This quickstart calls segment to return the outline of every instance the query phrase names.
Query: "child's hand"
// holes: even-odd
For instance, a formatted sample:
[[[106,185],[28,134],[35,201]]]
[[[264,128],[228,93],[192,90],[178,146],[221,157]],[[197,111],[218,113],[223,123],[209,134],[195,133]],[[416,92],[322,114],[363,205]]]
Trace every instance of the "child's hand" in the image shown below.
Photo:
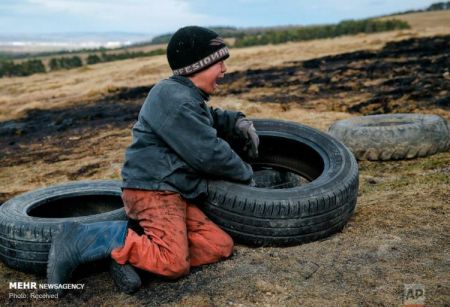
[[[259,138],[256,132],[256,130],[253,124],[253,122],[243,117],[239,118],[236,122],[236,128],[240,131],[247,141],[245,146],[244,147],[244,151],[246,151],[251,158],[257,158],[258,154]]]
[[[247,185],[251,187],[256,187],[256,183],[254,179],[252,178],[247,182],[246,183]]]

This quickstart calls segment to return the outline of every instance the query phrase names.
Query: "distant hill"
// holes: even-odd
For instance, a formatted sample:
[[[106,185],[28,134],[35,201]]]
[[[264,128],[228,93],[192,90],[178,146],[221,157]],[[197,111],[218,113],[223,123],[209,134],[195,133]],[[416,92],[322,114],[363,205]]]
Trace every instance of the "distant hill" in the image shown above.
[[[7,34],[3,33],[0,34],[0,50],[11,53],[26,53],[55,52],[64,50],[97,49],[101,47],[108,48],[114,48],[132,45],[138,42],[147,41],[150,39],[150,35],[142,33],[120,32],[106,32],[102,33],[92,32],[77,32],[73,33],[49,33],[37,34],[11,33]]]
[[[288,26],[266,27],[244,28],[240,28],[228,26],[213,26],[208,28],[214,31],[224,38],[240,38],[246,35],[250,34],[254,35],[255,34],[259,34],[263,33],[267,31],[273,31],[280,30],[288,28],[292,28],[294,26]],[[146,44],[157,44],[168,43],[173,33],[168,33],[160,35],[155,37],[149,42]]]
[[[450,10],[450,1],[446,1],[448,2],[441,2],[432,4],[427,8],[426,9],[410,10],[394,13],[387,15],[383,15],[386,16],[390,16],[407,14],[423,12],[437,11],[446,10]]]
[[[260,32],[256,29],[251,32],[240,33],[231,28],[215,28],[218,32],[222,33],[225,38],[230,37],[234,37],[234,43],[229,45],[232,47],[246,47],[258,45],[279,44],[290,41],[301,41],[325,38],[331,38],[344,35],[352,35],[362,33],[371,33],[403,29],[410,29],[408,22],[394,19],[385,20],[367,19],[362,20],[353,20],[343,21],[334,25],[310,26],[306,27],[280,28],[275,30]],[[56,70],[78,68],[84,65],[91,65],[99,63],[129,59],[133,58],[153,56],[165,54],[165,48],[158,49],[146,52],[142,51],[131,51],[127,48],[120,52],[112,53],[89,51],[85,61],[79,56],[75,56],[52,57],[48,60],[48,68],[41,59],[29,59],[24,61],[16,62],[6,59],[0,62],[0,77],[27,76],[36,73],[43,73]],[[158,37],[161,39],[167,39],[171,37],[167,35]]]
[[[22,59],[30,57],[39,57],[61,55],[65,56],[70,55],[89,52],[118,51],[125,52],[129,49],[138,48],[146,48],[157,45],[162,45],[167,44],[170,38],[173,33],[167,33],[156,36],[151,39],[149,34],[141,33],[113,32],[97,33],[53,33],[38,35],[10,35],[0,34],[0,60],[15,59]],[[294,31],[306,27],[297,25],[292,25],[288,26],[240,28],[230,26],[214,26],[209,28],[219,33],[222,37],[232,39],[233,43],[240,40],[246,36],[255,36],[282,31]],[[446,10],[450,10],[450,1],[435,3],[424,9],[404,11],[382,16],[377,16],[376,18],[398,15],[404,15],[412,13]]]
[[[223,26],[209,27],[209,28],[217,33],[224,38],[232,38],[241,39],[247,35],[261,35],[270,32],[294,30],[306,27],[304,26],[293,26],[258,27],[250,28],[240,28],[227,26]],[[392,16],[412,13],[433,11],[446,10],[450,10],[450,1],[446,2],[441,2],[432,4],[425,9],[411,10],[380,16],[381,17],[388,16]],[[149,42],[142,42],[137,45],[156,44],[167,44],[169,41],[173,33],[166,33],[155,37]]]
[[[147,34],[125,33],[110,33],[103,35],[102,40],[111,44],[122,40],[123,47],[116,48],[87,48],[79,50],[63,50],[55,52],[25,53],[10,53],[0,52],[0,77],[9,76],[25,76],[36,73],[43,73],[53,70],[77,68],[86,65],[91,65],[99,63],[142,57],[154,56],[164,54],[166,45],[172,34],[168,33],[154,37],[151,41],[130,43],[130,40],[124,41],[125,37],[129,40],[132,36],[136,39],[147,37]],[[229,47],[245,47],[259,45],[278,44],[290,41],[302,41],[314,39],[330,38],[345,35],[352,35],[360,33],[371,33],[395,30],[408,29],[418,17],[404,19],[408,16],[419,15],[441,14],[435,11],[450,10],[450,1],[432,4],[427,9],[397,13],[395,19],[390,15],[358,20],[346,20],[336,24],[308,26],[289,26],[240,28],[228,26],[209,27],[227,40]],[[77,35],[73,35],[72,42],[98,37],[99,33],[81,33]],[[56,42],[60,39],[64,39],[60,34],[50,35],[50,39]],[[48,41],[49,37],[42,36],[34,39],[38,42]],[[0,46],[6,37],[0,37]],[[428,12],[428,14],[410,14]]]

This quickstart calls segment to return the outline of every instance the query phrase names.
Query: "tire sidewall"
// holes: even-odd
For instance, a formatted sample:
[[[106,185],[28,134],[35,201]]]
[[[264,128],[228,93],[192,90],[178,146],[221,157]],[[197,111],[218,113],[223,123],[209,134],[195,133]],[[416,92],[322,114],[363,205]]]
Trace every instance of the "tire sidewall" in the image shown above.
[[[321,175],[316,179],[305,185],[281,190],[252,187],[237,183],[222,180],[210,181],[208,185],[209,193],[214,194],[218,193],[222,195],[231,193],[239,195],[241,197],[254,199],[263,202],[267,200],[276,201],[284,201],[288,199],[294,200],[307,197],[313,198],[323,195],[324,191],[332,189],[336,181],[342,182],[347,180],[351,180],[350,171],[357,168],[357,163],[350,151],[346,146],[334,138],[313,128],[288,121],[258,119],[253,121],[259,136],[272,136],[294,140],[306,144],[315,150],[321,157],[324,163],[324,169]],[[208,201],[220,206],[216,201],[210,198]]]
[[[10,218],[16,222],[25,223],[35,223],[53,225],[57,226],[63,222],[71,222],[90,223],[100,221],[123,219],[124,213],[123,207],[112,211],[91,215],[78,217],[56,218],[46,218],[30,216],[28,213],[30,210],[50,201],[71,197],[87,196],[94,195],[100,195],[121,196],[121,182],[116,180],[87,180],[85,181],[76,181],[34,190],[20,195],[13,198],[4,203],[0,208],[0,217]]]

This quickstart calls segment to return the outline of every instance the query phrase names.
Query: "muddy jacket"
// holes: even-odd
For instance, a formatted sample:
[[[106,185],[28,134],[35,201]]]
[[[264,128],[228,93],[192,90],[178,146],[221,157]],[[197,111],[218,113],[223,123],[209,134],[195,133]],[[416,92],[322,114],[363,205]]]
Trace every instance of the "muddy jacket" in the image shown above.
[[[222,135],[238,134],[235,128],[236,119],[244,115],[239,112],[224,111],[220,109],[208,108],[205,101],[209,97],[195,86],[188,78],[180,76],[174,76],[156,84],[151,90],[140,111],[137,121],[132,130],[133,138],[132,143],[126,151],[124,165],[122,170],[123,188],[132,188],[150,190],[166,190],[179,192],[184,198],[191,199],[207,194],[207,180],[211,178],[242,182],[248,182],[252,177],[253,173],[251,167],[246,163],[232,150],[227,142],[218,137],[218,132]]]

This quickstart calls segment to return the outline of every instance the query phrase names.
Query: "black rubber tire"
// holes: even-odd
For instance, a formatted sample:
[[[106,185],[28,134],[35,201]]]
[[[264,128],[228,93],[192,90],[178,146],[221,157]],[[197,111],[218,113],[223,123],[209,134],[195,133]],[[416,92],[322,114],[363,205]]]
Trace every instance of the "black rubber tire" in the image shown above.
[[[256,187],[260,187],[274,189],[295,187],[296,186],[303,184],[304,180],[291,172],[285,171],[279,171],[272,169],[263,169],[254,172],[254,179]]]
[[[236,240],[253,245],[289,245],[319,239],[334,233],[343,227],[354,210],[358,187],[358,171],[356,162],[348,150],[343,145],[327,135],[308,127],[287,122],[264,120],[255,120],[255,125],[261,138],[260,157],[252,162],[256,172],[261,167],[262,181],[274,180],[275,184],[288,183],[285,189],[279,189],[251,187],[222,181],[212,181],[209,185],[210,195],[204,206],[206,213],[217,223],[230,233]],[[18,196],[4,203],[0,208],[0,257],[8,266],[26,272],[41,274],[45,273],[48,254],[53,235],[57,232],[60,224],[65,221],[76,221],[85,223],[108,220],[126,220],[122,207],[120,181],[79,181],[32,191]],[[309,179],[310,183],[298,186],[298,176]],[[264,170],[268,166],[280,171],[275,172]]]
[[[209,196],[203,207],[204,212],[238,242],[259,246],[281,246],[303,243],[326,237],[342,229],[352,214],[356,204],[358,189],[358,166],[352,154],[343,144],[326,134],[312,128],[291,122],[268,120],[253,120],[260,139],[259,158],[250,162],[255,170],[264,165],[290,171],[308,179],[310,183],[284,189],[273,189],[254,187],[223,181],[210,181],[209,186]]]
[[[440,152],[448,150],[450,146],[450,130],[448,122],[441,117],[436,115],[414,114],[386,114],[382,115],[376,115],[355,117],[335,122],[329,129],[330,134],[347,145],[358,160],[389,160],[408,159],[427,156]]]
[[[121,181],[100,180],[98,181],[78,181],[31,191],[12,198],[0,206],[0,259],[10,267],[25,272],[45,275],[48,255],[53,236],[58,230],[58,226],[64,221],[73,221],[87,223],[110,220],[122,220],[126,219],[121,198]]]

